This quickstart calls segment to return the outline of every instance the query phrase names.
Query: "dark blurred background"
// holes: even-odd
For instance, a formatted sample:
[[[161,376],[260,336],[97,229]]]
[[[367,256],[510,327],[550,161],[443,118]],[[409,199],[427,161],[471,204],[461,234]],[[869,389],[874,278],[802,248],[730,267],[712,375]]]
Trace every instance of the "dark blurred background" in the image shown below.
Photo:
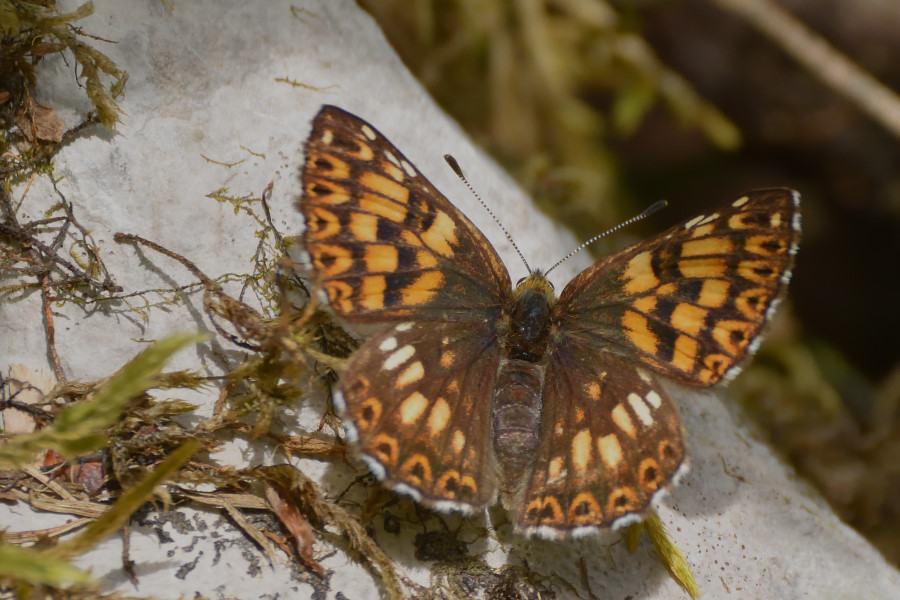
[[[509,3],[504,0],[361,0],[406,62],[441,104],[529,190],[541,208],[586,238],[629,217],[662,197],[671,203],[666,212],[629,229],[628,236],[608,243],[621,245],[757,187],[790,186],[803,193],[804,236],[788,300],[755,361],[730,389],[787,460],[819,487],[842,517],[870,538],[894,564],[900,565],[900,197],[900,137],[850,98],[822,82],[822,71],[836,66],[811,67],[785,53],[781,43],[799,26],[821,37],[888,88],[900,91],[900,3],[893,0],[785,0],[771,3],[770,23],[787,27],[770,36],[743,10],[759,0],[658,1],[542,0]],[[800,54],[816,52],[800,43]],[[612,249],[599,243],[596,252]]]

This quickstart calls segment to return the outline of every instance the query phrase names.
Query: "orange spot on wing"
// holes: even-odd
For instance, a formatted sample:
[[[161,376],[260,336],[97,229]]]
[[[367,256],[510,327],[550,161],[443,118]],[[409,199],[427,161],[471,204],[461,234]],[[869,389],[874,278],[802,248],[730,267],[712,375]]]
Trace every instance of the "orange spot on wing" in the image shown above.
[[[592,453],[592,439],[589,430],[583,429],[573,437],[571,445],[571,457],[573,467],[578,471],[582,472],[586,470],[591,463]]]
[[[655,287],[659,284],[658,278],[654,275],[651,263],[653,254],[649,251],[645,251],[638,254],[630,259],[621,277],[624,283],[624,288],[627,293],[632,294],[638,294],[649,290]]]
[[[420,234],[422,241],[431,249],[435,252],[443,256],[449,257],[454,255],[452,246],[458,243],[458,239],[456,233],[456,226],[452,219],[443,211],[438,211],[435,215],[434,220],[429,228]]]
[[[718,321],[713,331],[713,337],[724,351],[733,356],[735,356],[742,352],[750,340],[753,324],[746,321],[730,320],[732,321]]]
[[[727,271],[727,264],[725,258],[717,257],[715,258],[702,258],[682,259],[678,261],[678,268],[680,272],[684,277],[695,278],[719,278],[725,275]]]
[[[547,482],[552,484],[558,482],[562,476],[566,475],[564,468],[564,458],[560,456],[556,456],[550,461],[547,476]]]
[[[667,283],[658,287],[655,291],[655,295],[659,297],[672,295],[678,291],[678,286],[674,283]]]
[[[399,374],[396,380],[396,387],[400,388],[408,386],[421,380],[425,374],[423,365],[419,360],[410,365]]]
[[[597,442],[598,452],[604,465],[610,470],[617,471],[623,459],[623,452],[617,436],[613,434],[610,434],[599,438]]]
[[[671,315],[670,320],[671,325],[677,329],[690,335],[694,336],[698,335],[702,328],[709,311],[706,309],[687,303],[681,303],[676,306]]]
[[[405,174],[404,171],[386,160],[381,163],[381,168],[389,177],[398,182],[402,182],[405,178]]]
[[[316,178],[310,177],[305,185],[303,203],[307,205],[317,204],[332,205],[337,205],[348,201],[351,197],[349,190],[333,182],[326,181]]]
[[[355,239],[359,241],[373,242],[377,240],[378,217],[372,214],[357,212],[353,212],[350,216],[350,220],[348,229]]]
[[[360,174],[359,181],[360,185],[376,193],[402,204],[407,204],[409,199],[409,190],[404,186],[393,180],[375,172],[369,171],[365,171]]]
[[[407,209],[401,205],[393,201],[374,194],[364,193],[359,197],[359,209],[366,212],[385,218],[398,223],[402,223],[406,217]]]
[[[429,430],[432,436],[437,435],[445,429],[449,421],[451,415],[451,411],[448,403],[442,398],[438,398],[430,412],[428,417],[427,424]]]
[[[345,314],[353,312],[352,296],[354,292],[352,286],[343,281],[327,281],[324,286],[331,305],[333,309]]]
[[[350,249],[341,245],[315,243],[313,244],[307,243],[307,250],[318,273],[324,277],[332,277],[346,272],[355,264]]]
[[[692,240],[682,243],[681,250],[681,257],[685,258],[690,257],[729,254],[733,249],[733,243],[726,238],[720,237],[712,237],[708,238]]]
[[[428,271],[419,276],[417,279],[403,289],[402,294],[402,305],[407,306],[418,306],[426,303],[436,296],[440,288],[444,282],[444,276],[438,271]]]
[[[734,301],[735,307],[746,317],[751,320],[755,321],[761,318],[767,305],[771,295],[767,289],[763,288],[753,288],[743,291]]]
[[[348,179],[350,176],[350,169],[348,164],[333,154],[316,152],[311,154],[307,157],[306,163],[308,167],[316,170],[320,174],[333,179]]]
[[[421,269],[431,269],[437,267],[437,261],[436,257],[432,254],[424,251],[420,251],[416,253],[416,266]]]
[[[416,234],[411,231],[405,230],[401,232],[401,240],[405,243],[411,246],[417,247],[421,247],[423,245],[422,242]]]
[[[712,233],[716,226],[711,223],[700,226],[694,227],[691,231],[691,236],[694,238],[704,237]]]
[[[655,335],[650,331],[647,319],[635,311],[627,310],[622,318],[622,324],[625,330],[625,335],[632,344],[639,349],[649,354],[656,355],[659,341]]]
[[[781,270],[774,262],[763,260],[744,260],[739,263],[737,270],[738,274],[745,279],[760,284],[771,284],[781,276]]]
[[[638,468],[638,477],[640,485],[647,493],[651,493],[657,490],[663,482],[663,474],[657,461],[651,458],[647,458],[641,462]]]
[[[337,215],[329,210],[319,207],[313,207],[306,217],[306,235],[309,239],[320,240],[331,237],[340,232],[341,228]]]
[[[448,350],[444,350],[441,354],[439,362],[443,368],[448,369],[452,366],[455,361],[456,357],[456,353],[452,351]]]
[[[697,356],[699,350],[699,346],[696,340],[685,335],[679,335],[675,342],[675,347],[671,363],[673,367],[687,373],[692,372],[696,366]]]
[[[765,235],[751,236],[744,244],[744,248],[749,252],[760,255],[771,256],[784,255],[786,247],[784,241],[774,236]]]
[[[451,439],[451,446],[455,454],[461,454],[465,446],[466,439],[464,433],[460,430],[456,430],[453,435]]]
[[[729,292],[731,285],[728,281],[720,279],[708,279],[703,282],[698,298],[697,303],[703,307],[717,308],[723,305],[729,297]]]
[[[420,418],[428,406],[428,399],[417,391],[411,394],[401,402],[399,409],[399,413],[401,421],[404,425],[412,425]]]
[[[366,246],[364,257],[367,271],[374,273],[385,272],[391,273],[397,270],[399,257],[397,248],[395,246],[384,244]]]
[[[398,454],[398,447],[397,440],[393,437],[386,434],[378,434],[372,438],[370,442],[366,445],[366,450],[387,467],[393,466],[396,462]]]
[[[637,310],[644,313],[651,313],[656,308],[658,300],[655,295],[650,295],[639,298],[632,302],[632,307]]]
[[[615,518],[640,509],[639,501],[634,489],[630,487],[620,487],[613,490],[609,495],[607,500],[606,513],[610,517]]]
[[[407,481],[418,487],[429,487],[432,480],[432,472],[430,464],[423,454],[414,454],[404,462],[400,469],[401,472],[405,474]]]
[[[586,492],[582,492],[573,499],[568,512],[568,518],[571,525],[584,525],[597,524],[603,520],[602,511],[593,494]]]
[[[385,308],[385,298],[384,293],[387,287],[385,276],[375,275],[373,276],[367,276],[362,279],[359,302],[360,306],[369,310],[377,310]]]

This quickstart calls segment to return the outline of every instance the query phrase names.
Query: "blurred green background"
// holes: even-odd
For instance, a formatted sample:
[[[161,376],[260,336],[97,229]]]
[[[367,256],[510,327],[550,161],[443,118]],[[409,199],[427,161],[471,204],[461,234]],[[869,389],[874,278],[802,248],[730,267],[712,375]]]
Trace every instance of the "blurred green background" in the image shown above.
[[[841,516],[871,539],[894,564],[900,565],[900,218],[900,142],[885,122],[900,121],[900,101],[891,91],[884,95],[895,107],[879,121],[861,108],[878,95],[865,88],[854,99],[822,82],[841,67],[834,59],[813,67],[804,61],[818,52],[802,33],[818,35],[887,87],[900,91],[900,3],[880,0],[794,0],[772,3],[755,0],[618,1],[584,0],[361,0],[407,64],[448,112],[517,178],[544,210],[584,239],[616,224],[662,198],[670,202],[668,210],[591,249],[598,255],[758,187],[789,186],[803,193],[804,236],[789,296],[755,361],[730,389],[782,454],[823,492]],[[785,43],[794,43],[794,57],[782,50]],[[775,11],[761,16],[753,12],[760,7]]]

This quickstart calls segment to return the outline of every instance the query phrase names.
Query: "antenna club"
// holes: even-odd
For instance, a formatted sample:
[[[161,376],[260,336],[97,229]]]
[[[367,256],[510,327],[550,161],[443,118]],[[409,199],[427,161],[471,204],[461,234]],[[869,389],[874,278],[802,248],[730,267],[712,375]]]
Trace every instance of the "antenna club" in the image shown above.
[[[464,181],[466,181],[461,168],[457,161],[452,155],[448,154],[444,154],[443,157],[448,164],[457,176]]]

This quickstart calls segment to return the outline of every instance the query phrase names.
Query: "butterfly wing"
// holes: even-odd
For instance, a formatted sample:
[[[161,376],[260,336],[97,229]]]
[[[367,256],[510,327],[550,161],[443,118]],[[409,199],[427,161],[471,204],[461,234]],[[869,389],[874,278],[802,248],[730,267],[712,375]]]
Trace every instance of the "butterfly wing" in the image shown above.
[[[490,445],[490,411],[489,390],[493,389],[500,353],[492,323],[407,323],[399,324],[370,339],[351,356],[341,383],[342,395],[335,399],[351,441],[371,470],[385,485],[433,508],[470,512],[482,509],[493,502],[497,493],[496,479],[488,464]]]
[[[506,269],[484,235],[429,182],[383,135],[363,120],[334,106],[324,106],[314,119],[312,132],[305,146],[305,163],[301,174],[303,193],[298,205],[306,220],[303,242],[312,268],[320,282],[332,308],[341,316],[352,321],[376,322],[394,320],[482,320],[499,318],[499,310],[509,295],[510,281]]]
[[[687,463],[683,448],[680,418],[675,403],[650,375],[612,355],[583,347],[570,338],[553,349],[547,368],[539,449],[517,507],[515,521],[517,531],[552,539],[571,535],[576,537],[609,527],[617,527],[635,520],[649,508],[653,500]]]
[[[790,190],[778,188],[754,191],[715,213],[692,219],[662,234],[600,260],[568,283],[554,309],[562,337],[645,365],[650,369],[685,386],[704,387],[736,377],[743,362],[758,348],[761,332],[777,307],[789,281],[800,234],[799,194]]]
[[[771,317],[788,282],[799,237],[799,196],[788,189],[755,190],[717,213],[698,217],[595,263],[565,287],[553,310],[556,327],[545,378],[539,452],[517,508],[516,525],[523,532],[551,537],[583,534],[603,527],[620,526],[640,517],[686,464],[678,407],[654,378],[660,375],[687,386],[706,387],[735,376],[744,360],[756,350],[763,327]]]

